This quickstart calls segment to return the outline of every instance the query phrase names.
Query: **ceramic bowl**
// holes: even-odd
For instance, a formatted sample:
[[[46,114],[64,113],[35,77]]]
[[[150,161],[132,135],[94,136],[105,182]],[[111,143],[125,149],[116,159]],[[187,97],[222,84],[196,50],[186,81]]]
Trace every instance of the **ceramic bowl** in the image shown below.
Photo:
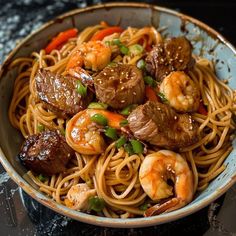
[[[16,69],[9,70],[8,66],[14,59],[23,56],[29,56],[33,51],[37,51],[44,47],[48,39],[62,31],[72,27],[76,27],[81,30],[86,27],[97,23],[104,20],[114,25],[141,27],[151,25],[159,29],[163,29],[162,34],[166,36],[175,36],[184,35],[191,41],[194,46],[194,53],[212,60],[216,63],[216,72],[219,78],[224,79],[229,79],[229,86],[236,89],[236,80],[233,79],[236,74],[236,52],[233,46],[217,32],[198,20],[165,8],[146,4],[132,3],[110,3],[82,9],[78,9],[67,13],[44,25],[38,30],[30,35],[25,39],[11,52],[2,66],[0,73],[0,144],[1,147],[0,154],[1,162],[13,180],[21,187],[32,197],[44,205],[59,213],[80,221],[96,225],[112,227],[142,227],[160,224],[175,220],[181,218],[199,210],[209,204],[228,190],[236,180],[236,152],[235,148],[225,161],[227,166],[226,170],[213,181],[210,184],[207,189],[202,192],[188,205],[178,210],[168,213],[156,216],[146,218],[124,219],[113,219],[91,215],[72,210],[56,203],[40,192],[23,177],[27,170],[20,163],[16,157],[23,139],[20,133],[12,127],[8,119],[7,113],[13,89],[13,85],[16,74]]]

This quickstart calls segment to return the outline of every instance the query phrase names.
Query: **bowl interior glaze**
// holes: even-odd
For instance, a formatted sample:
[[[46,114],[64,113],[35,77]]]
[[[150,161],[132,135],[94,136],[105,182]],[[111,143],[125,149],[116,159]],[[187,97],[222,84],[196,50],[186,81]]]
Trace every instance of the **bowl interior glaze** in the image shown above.
[[[80,30],[88,26],[96,24],[103,20],[107,21],[109,24],[114,25],[141,27],[152,25],[161,30],[163,36],[174,36],[185,35],[192,43],[194,47],[194,53],[214,61],[216,66],[216,73],[220,79],[229,79],[229,86],[235,89],[236,85],[235,74],[236,76],[236,52],[232,45],[225,40],[220,34],[204,24],[192,18],[167,9],[146,4],[130,3],[109,3],[88,8],[75,10],[65,14],[48,23],[22,41],[7,58],[2,67],[0,73],[0,89],[1,93],[0,98],[0,156],[1,162],[10,175],[27,193],[40,202],[55,211],[80,221],[101,226],[116,227],[142,227],[160,224],[175,220],[192,213],[204,207],[224,193],[236,180],[236,158],[235,141],[234,144],[234,149],[225,161],[226,170],[213,181],[210,184],[207,189],[200,193],[190,204],[179,210],[161,215],[147,218],[127,219],[112,219],[90,215],[72,210],[56,203],[44,195],[37,191],[36,186],[31,183],[27,178],[22,178],[26,170],[19,162],[16,157],[23,139],[20,133],[11,126],[8,119],[8,108],[12,94],[13,87],[16,74],[16,69],[8,69],[9,64],[16,58],[24,56],[29,56],[33,51],[37,51],[44,48],[50,38],[59,32],[75,26]]]

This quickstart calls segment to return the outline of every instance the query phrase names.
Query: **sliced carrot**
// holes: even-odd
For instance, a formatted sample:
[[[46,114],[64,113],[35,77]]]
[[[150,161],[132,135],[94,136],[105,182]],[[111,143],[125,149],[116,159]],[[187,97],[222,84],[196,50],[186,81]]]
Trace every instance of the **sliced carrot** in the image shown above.
[[[101,30],[96,33],[92,36],[91,41],[95,41],[100,40],[100,41],[104,39],[104,37],[105,37],[114,33],[119,33],[123,32],[123,29],[121,27],[117,26],[111,26],[113,27],[109,27]]]
[[[197,112],[203,115],[207,116],[208,114],[207,110],[204,105],[203,102],[200,102],[199,107]]]
[[[148,44],[148,36],[146,35],[144,35],[144,37],[140,39],[138,43],[142,45],[143,45],[146,40],[146,44],[145,49],[147,52],[151,51],[152,48],[151,45]]]
[[[75,37],[77,35],[78,31],[76,28],[71,28],[73,29],[69,29],[65,31],[59,33],[57,36],[52,39],[50,43],[49,43],[45,49],[46,53],[49,54],[52,50],[56,49],[60,46],[66,42],[71,38]]]
[[[149,101],[159,101],[159,100],[154,89],[149,86],[146,86],[145,89],[146,96]]]
[[[119,114],[112,112],[104,110],[96,110],[95,109],[96,113],[102,114],[105,118],[106,117],[108,121],[108,125],[113,128],[119,129],[121,128],[120,123],[121,121],[125,120],[125,117]]]

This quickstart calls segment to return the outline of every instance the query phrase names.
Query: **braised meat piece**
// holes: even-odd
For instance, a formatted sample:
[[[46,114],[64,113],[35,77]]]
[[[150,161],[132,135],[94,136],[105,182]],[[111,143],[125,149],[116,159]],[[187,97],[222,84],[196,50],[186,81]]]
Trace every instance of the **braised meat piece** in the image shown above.
[[[189,114],[178,114],[171,108],[167,105],[157,102],[149,101],[143,105],[138,106],[134,111],[132,111],[128,118],[129,126],[135,137],[141,140],[146,141],[154,145],[170,149],[175,149],[188,146],[198,141],[197,131],[199,126],[192,118]]]
[[[70,76],[64,76],[57,74],[55,74],[47,70],[40,69],[36,75],[35,79],[36,83],[36,88],[37,94],[40,100],[42,100],[47,108],[55,113],[60,117],[65,118],[72,116],[80,111],[85,109],[92,100],[92,94],[88,89],[86,97],[82,97],[77,91],[78,84],[78,80]]]
[[[56,131],[44,131],[44,132],[37,134],[29,136],[24,142],[22,146],[21,151],[18,156],[25,166],[29,169],[35,172],[40,174],[51,175],[55,174],[60,173],[66,170],[66,166],[68,162],[74,154],[74,151],[70,148],[66,142],[65,138]]]
[[[192,57],[192,46],[190,42],[184,37],[177,37],[168,39],[163,42],[156,45],[150,52],[146,58],[146,68],[150,75],[151,75],[159,81],[163,80],[170,72],[175,71],[184,71],[190,69],[194,64],[194,60]]]
[[[145,94],[145,87],[141,70],[139,70],[136,66],[132,65],[122,64],[116,64],[114,65],[108,66],[101,71],[94,79],[96,94],[97,98],[102,102],[107,104],[116,109],[120,109],[125,107],[131,104],[140,104],[143,102]]]

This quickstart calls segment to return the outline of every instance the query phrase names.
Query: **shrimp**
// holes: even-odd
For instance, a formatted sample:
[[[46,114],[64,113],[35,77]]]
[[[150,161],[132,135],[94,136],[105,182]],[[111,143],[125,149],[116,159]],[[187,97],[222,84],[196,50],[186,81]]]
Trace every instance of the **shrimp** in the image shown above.
[[[104,116],[108,121],[108,125],[113,128],[121,129],[120,122],[126,119],[122,115],[104,110],[94,109],[87,109],[78,113],[68,121],[66,128],[66,140],[69,146],[79,153],[89,155],[100,154],[104,151],[106,146],[103,138],[98,129],[91,120],[91,117],[96,114],[100,114]]]
[[[144,215],[149,216],[156,215],[165,212],[169,212],[182,207],[189,203],[192,200],[194,191],[193,186],[193,178],[192,173],[187,163],[182,156],[174,152],[167,150],[160,150],[160,151],[147,155],[141,165],[139,173],[139,177],[141,185],[148,196],[154,201],[159,201],[167,199],[164,203],[157,204],[151,207],[145,211]],[[173,187],[168,184],[168,180],[172,181],[174,185],[174,194],[173,191]]]
[[[198,87],[195,83],[188,75],[181,71],[171,72],[167,77],[165,77],[160,86],[160,91],[165,97],[169,102],[169,105],[175,109],[176,111],[185,112],[192,112],[197,111],[200,103],[200,91]]]
[[[83,183],[72,186],[67,193],[67,197],[65,200],[65,205],[75,210],[80,210],[84,211],[88,210],[88,201],[90,197],[94,197],[96,194],[96,190],[94,189],[89,188],[89,187],[86,183]]]
[[[101,70],[110,62],[111,58],[111,51],[110,47],[108,47],[103,43],[100,41],[91,41],[87,42],[84,42],[79,48],[79,49],[72,54],[67,64],[66,69],[66,70],[79,68],[84,66],[86,69],[90,69],[94,71],[98,71]]]

